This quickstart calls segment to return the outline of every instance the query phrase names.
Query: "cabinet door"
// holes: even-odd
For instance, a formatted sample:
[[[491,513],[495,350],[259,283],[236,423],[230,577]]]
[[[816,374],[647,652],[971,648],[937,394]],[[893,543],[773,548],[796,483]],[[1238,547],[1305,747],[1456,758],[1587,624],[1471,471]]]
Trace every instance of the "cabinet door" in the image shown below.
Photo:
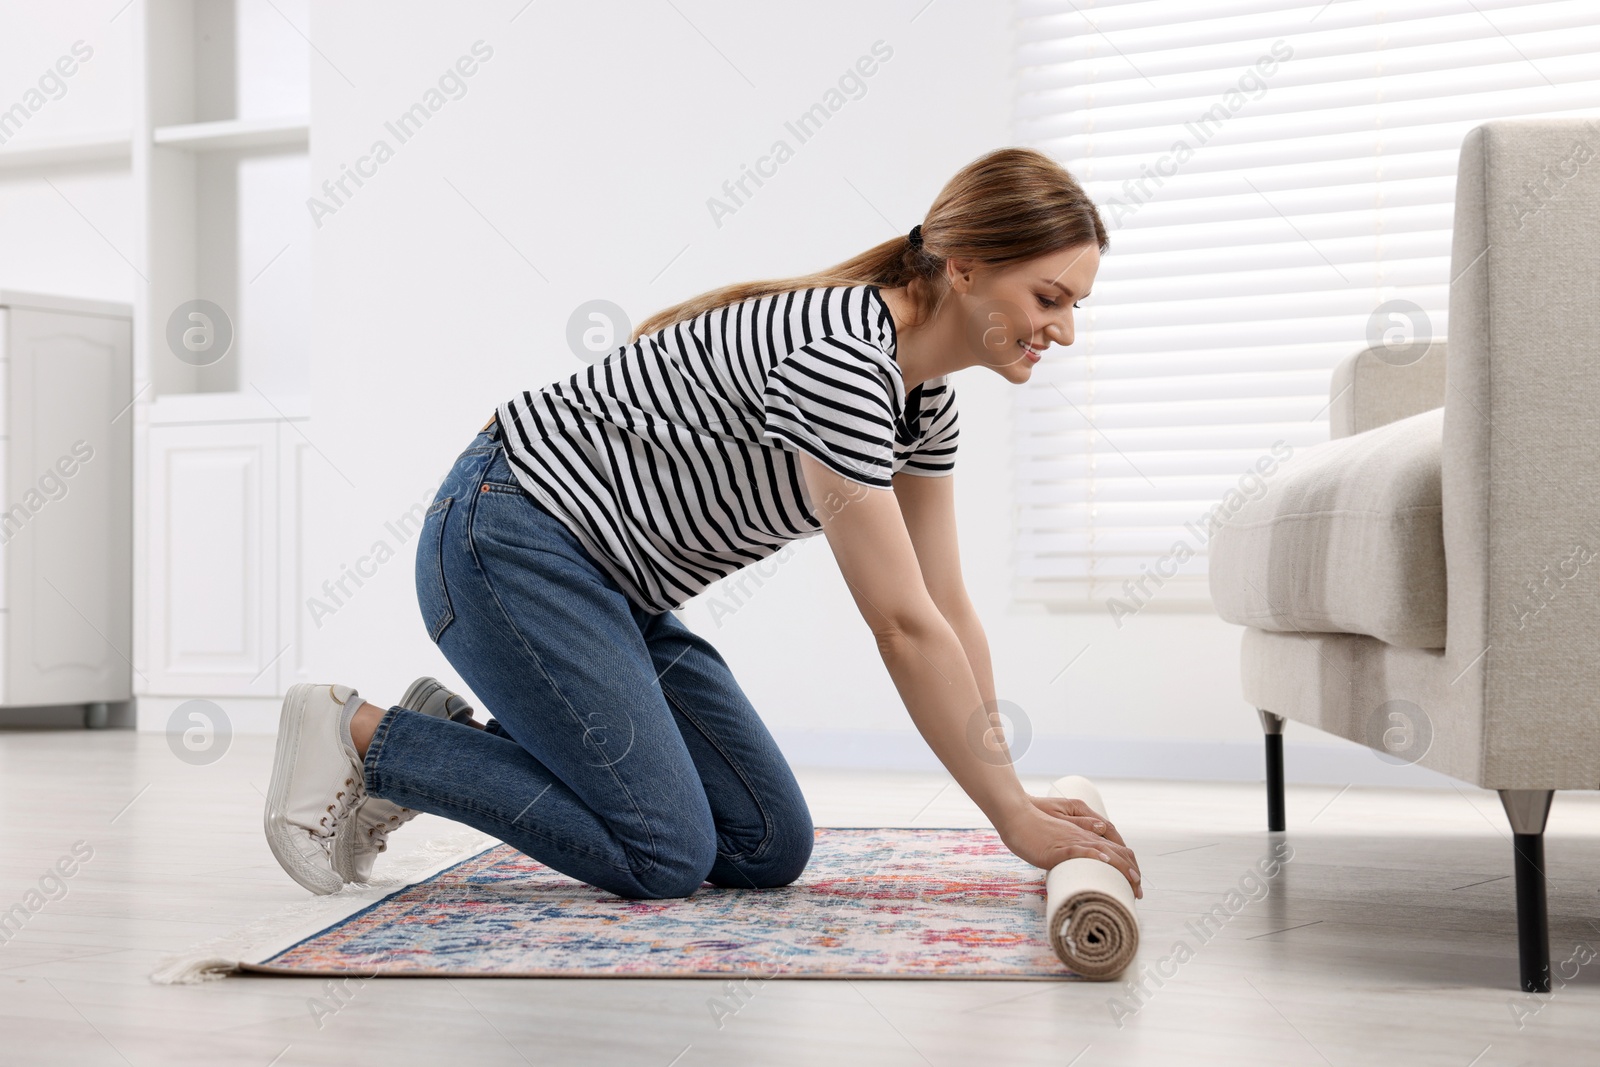
[[[4,564],[6,571],[5,702],[42,705],[126,700],[131,694],[132,615],[130,350],[132,329],[127,319],[13,307],[7,313],[5,463]]]
[[[277,629],[277,425],[274,421],[191,425],[157,425],[149,429],[149,604],[149,667],[146,691],[154,695],[271,696],[278,692],[277,664],[284,650]]]

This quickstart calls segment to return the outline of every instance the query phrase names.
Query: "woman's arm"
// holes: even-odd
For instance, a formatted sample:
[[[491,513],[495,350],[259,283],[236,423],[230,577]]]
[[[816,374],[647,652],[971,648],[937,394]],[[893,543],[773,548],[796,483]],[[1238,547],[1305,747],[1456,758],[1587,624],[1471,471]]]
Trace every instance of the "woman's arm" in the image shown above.
[[[984,628],[968,596],[962,574],[954,506],[954,475],[922,476],[901,472],[893,477],[894,492],[917,559],[923,582],[940,613],[946,618],[960,639],[986,709],[997,707],[990,652]]]
[[[1134,868],[1129,850],[1095,833],[1091,816],[1066,816],[1043,811],[1024,790],[1008,758],[998,759],[972,740],[973,716],[993,707],[986,646],[983,657],[986,690],[982,689],[962,638],[934,601],[894,492],[862,487],[801,451],[800,464],[814,508],[852,596],[877,641],[880,654],[915,725],[937,757],[988,818],[1009,848],[1033,865],[1045,868],[1078,856],[1102,857],[1127,873]]]
[[[966,592],[961,566],[955,508],[954,475],[922,476],[901,472],[893,477],[895,495],[915,551],[926,588],[962,643],[986,708],[991,709],[992,730],[984,737],[990,757],[1011,760],[998,712],[989,647],[982,623]],[[1079,801],[1048,797],[1030,797],[1032,802],[1046,812],[1057,816],[1091,816],[1088,827],[1122,847],[1127,845],[1113,824]]]

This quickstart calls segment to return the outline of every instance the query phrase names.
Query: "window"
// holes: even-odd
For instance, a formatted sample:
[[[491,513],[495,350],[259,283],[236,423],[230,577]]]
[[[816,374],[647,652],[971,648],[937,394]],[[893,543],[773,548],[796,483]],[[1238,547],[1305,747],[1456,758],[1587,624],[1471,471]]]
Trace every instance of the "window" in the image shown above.
[[[1016,141],[1045,151],[1070,169],[1099,207],[1112,239],[1090,297],[1076,314],[1076,343],[1047,354],[1015,401],[1018,597],[1060,609],[1108,611],[1118,618],[1145,605],[1206,607],[1207,515],[1233,493],[1256,494],[1301,449],[1327,439],[1328,382],[1335,363],[1370,343],[1445,337],[1455,176],[1461,140],[1472,127],[1496,117],[1600,115],[1600,12],[1590,0],[1423,0],[1294,4],[1280,0],[1019,0]]]

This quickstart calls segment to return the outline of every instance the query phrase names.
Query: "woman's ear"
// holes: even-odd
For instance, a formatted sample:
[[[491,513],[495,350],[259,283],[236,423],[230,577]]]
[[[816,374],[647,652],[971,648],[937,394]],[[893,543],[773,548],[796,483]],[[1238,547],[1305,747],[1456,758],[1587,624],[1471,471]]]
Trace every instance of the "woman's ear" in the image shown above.
[[[947,280],[952,288],[959,293],[965,293],[971,288],[973,265],[969,260],[952,258],[946,261],[946,268]]]

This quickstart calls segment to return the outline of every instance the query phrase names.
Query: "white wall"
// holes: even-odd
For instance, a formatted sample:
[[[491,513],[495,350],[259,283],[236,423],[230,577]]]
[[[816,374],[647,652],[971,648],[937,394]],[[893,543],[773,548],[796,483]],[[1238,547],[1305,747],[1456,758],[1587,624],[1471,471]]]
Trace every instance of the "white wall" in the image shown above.
[[[383,138],[396,152],[317,229],[314,248],[313,439],[327,459],[315,495],[311,573],[330,577],[381,543],[401,551],[315,631],[312,663],[318,676],[345,681],[386,703],[417,673],[456,677],[422,630],[412,583],[413,543],[400,544],[384,523],[431,499],[432,489],[499,400],[582,368],[565,344],[567,316],[582,301],[612,299],[638,319],[671,302],[730,281],[798,274],[836,262],[917,222],[943,183],[973,156],[1010,142],[1012,37],[1010,5],[826,2],[795,9],[693,0],[679,4],[555,5],[508,3],[318,5],[313,12],[313,87],[312,184],[337,176]],[[999,697],[1023,708],[1037,736],[1023,766],[1042,770],[1256,777],[1260,727],[1237,693],[1238,630],[1208,616],[1143,613],[1118,631],[1104,614],[1054,615],[1011,605],[1010,385],[976,367],[958,377],[964,423],[957,479],[967,581],[990,634]],[[714,640],[794,761],[936,766],[910,723],[821,538],[806,543],[730,618],[714,619],[702,595],[684,618]],[[715,224],[705,201],[786,133],[784,121],[810,107],[879,39],[894,52],[853,99],[733,216]],[[494,52],[407,144],[385,129],[480,39]],[[1291,761],[1291,771],[1343,782],[1393,769],[1342,742],[1332,762]]]
[[[128,261],[139,263],[138,227],[127,161],[66,168],[0,168],[0,287],[126,302],[133,301],[140,278]],[[6,126],[7,138],[0,151],[83,135],[126,133],[134,122],[132,18],[126,13],[112,22],[118,4],[13,4],[6,5],[0,37],[0,111],[9,110],[34,89],[44,100],[18,127]],[[76,65],[74,74],[41,90],[39,83],[80,40],[93,54]]]

